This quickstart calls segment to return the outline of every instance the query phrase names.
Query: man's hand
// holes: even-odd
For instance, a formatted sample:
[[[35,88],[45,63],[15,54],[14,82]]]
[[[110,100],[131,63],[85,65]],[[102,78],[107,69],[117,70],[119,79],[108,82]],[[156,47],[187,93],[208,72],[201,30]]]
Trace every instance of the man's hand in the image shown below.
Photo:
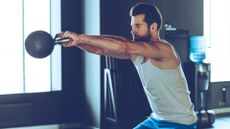
[[[73,46],[77,47],[79,45],[80,39],[80,35],[73,32],[65,31],[67,32],[62,32],[58,34],[61,38],[68,38],[71,40],[68,42],[61,45],[64,47],[73,47]]]

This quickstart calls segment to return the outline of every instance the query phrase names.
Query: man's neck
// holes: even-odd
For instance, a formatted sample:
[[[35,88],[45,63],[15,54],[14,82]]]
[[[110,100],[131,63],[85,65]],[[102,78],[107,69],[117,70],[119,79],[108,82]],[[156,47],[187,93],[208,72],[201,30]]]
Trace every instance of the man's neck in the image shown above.
[[[152,42],[156,41],[160,41],[160,37],[158,33],[157,35],[152,35],[151,40]]]

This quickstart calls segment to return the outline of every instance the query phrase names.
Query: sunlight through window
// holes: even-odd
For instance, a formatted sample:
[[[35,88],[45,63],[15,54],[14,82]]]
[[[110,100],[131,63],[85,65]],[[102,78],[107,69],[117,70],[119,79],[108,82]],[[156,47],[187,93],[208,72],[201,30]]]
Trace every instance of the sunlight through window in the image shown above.
[[[60,47],[55,47],[54,53],[50,56],[43,59],[37,59],[30,56],[25,52],[24,46],[24,42],[27,36],[32,32],[38,30],[42,30],[47,32],[53,34],[60,32],[61,28],[60,27],[60,0],[8,0],[4,1],[0,1],[0,12],[1,20],[0,24],[1,32],[0,31],[1,36],[0,59],[1,59],[0,68],[0,94],[28,93],[41,92],[47,92],[55,90],[61,90],[61,73]],[[53,63],[56,66],[52,66]]]
[[[230,53],[230,37],[229,39],[230,33],[230,16],[229,14],[230,10],[229,5],[230,7],[230,1],[228,0],[204,0],[204,36],[206,37],[206,41],[209,46],[208,46],[210,49],[209,56],[211,63],[211,81],[214,82],[226,81],[230,81],[230,61],[229,57]]]

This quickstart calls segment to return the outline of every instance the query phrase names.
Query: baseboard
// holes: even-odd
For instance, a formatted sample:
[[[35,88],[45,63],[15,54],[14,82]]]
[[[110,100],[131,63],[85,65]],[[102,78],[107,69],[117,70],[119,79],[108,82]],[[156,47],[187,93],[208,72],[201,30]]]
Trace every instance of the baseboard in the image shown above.
[[[59,129],[100,129],[100,128],[87,125],[83,123],[70,123],[66,124],[63,124],[59,125]]]
[[[230,114],[230,108],[228,107],[229,108],[224,108],[212,109],[215,113],[215,114],[219,115],[217,114]]]
[[[97,127],[94,127],[87,125],[81,125],[81,129],[101,129]]]

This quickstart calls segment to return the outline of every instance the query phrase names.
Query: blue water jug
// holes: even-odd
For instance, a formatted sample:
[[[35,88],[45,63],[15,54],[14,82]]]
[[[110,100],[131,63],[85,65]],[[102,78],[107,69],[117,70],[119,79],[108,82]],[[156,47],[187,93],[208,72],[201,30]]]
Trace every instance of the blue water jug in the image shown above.
[[[204,36],[191,36],[190,39],[190,60],[194,62],[203,62],[203,61],[206,57],[206,47],[205,40]]]

